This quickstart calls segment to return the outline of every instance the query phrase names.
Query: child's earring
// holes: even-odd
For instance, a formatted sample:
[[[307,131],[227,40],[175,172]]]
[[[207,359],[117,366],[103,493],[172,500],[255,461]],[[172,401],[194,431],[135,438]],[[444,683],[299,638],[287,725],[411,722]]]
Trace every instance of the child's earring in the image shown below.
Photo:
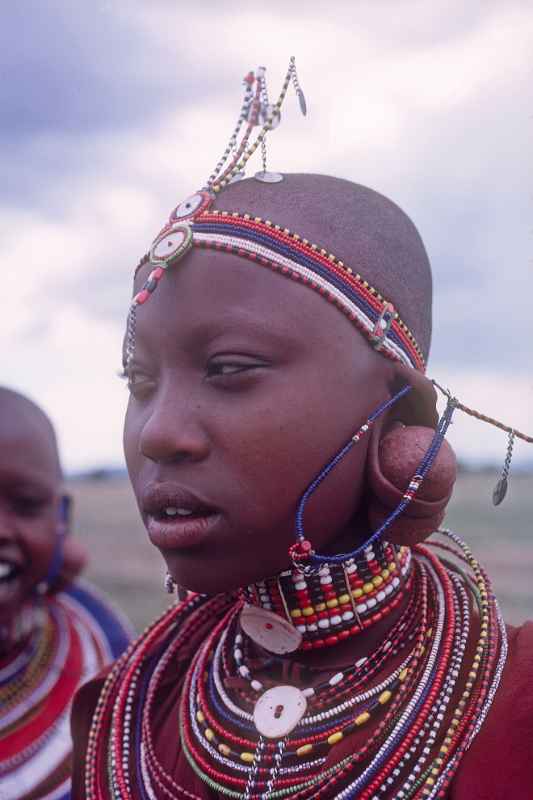
[[[165,589],[168,594],[174,594],[175,589],[177,585],[176,583],[167,569],[164,581],[164,585]]]
[[[415,472],[431,444],[435,432],[431,428],[419,426],[398,426],[389,431],[379,442],[376,435],[369,448],[368,484],[370,492],[368,515],[372,528],[378,528],[400,502],[405,493],[411,489],[411,482],[417,484]],[[393,522],[384,535],[385,539],[394,544],[411,546],[422,541],[439,528],[443,520],[447,504],[451,496],[457,473],[456,458],[451,446],[444,440],[430,470],[422,483],[415,487],[411,501],[401,516]]]

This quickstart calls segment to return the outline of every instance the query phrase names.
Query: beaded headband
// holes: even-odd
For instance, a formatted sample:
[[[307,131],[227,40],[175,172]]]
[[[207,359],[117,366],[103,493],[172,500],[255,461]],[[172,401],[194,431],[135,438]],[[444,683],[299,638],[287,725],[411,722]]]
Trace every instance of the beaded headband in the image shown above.
[[[284,176],[266,170],[266,134],[280,122],[280,109],[292,79],[302,112],[306,114],[306,103],[296,73],[294,58],[291,59],[280,95],[275,105],[269,104],[264,68],[259,68],[256,75],[250,73],[244,78],[245,94],[238,121],[227,147],[204,188],[179,204],[172,212],[168,221],[137,268],[149,262],[153,268],[142,288],[133,298],[128,320],[127,359],[132,357],[135,339],[135,309],[147,301],[167,269],[176,265],[192,246],[208,248],[238,255],[301,283],[316,291],[341,310],[366,337],[375,349],[392,359],[421,371],[425,370],[424,356],[413,335],[399,316],[393,304],[385,298],[356,271],[320,245],[314,244],[283,226],[247,213],[221,211],[212,207],[217,195],[227,185],[244,176],[243,169],[257,148],[261,145],[263,169],[254,176],[261,182],[274,183],[282,181]],[[249,145],[252,128],[262,123],[262,128],[255,141]],[[249,123],[238,147],[237,138],[245,119]],[[235,154],[227,167],[223,166],[233,150]]]

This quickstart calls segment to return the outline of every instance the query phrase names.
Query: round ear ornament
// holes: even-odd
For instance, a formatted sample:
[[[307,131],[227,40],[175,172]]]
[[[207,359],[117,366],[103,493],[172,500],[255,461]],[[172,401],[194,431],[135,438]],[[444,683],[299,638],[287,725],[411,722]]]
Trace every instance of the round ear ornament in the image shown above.
[[[422,541],[439,528],[445,514],[446,507],[452,493],[457,474],[457,464],[455,455],[447,440],[443,441],[422,483],[416,469],[431,445],[435,433],[431,428],[419,426],[398,426],[387,433],[378,441],[373,441],[370,446],[368,476],[370,495],[368,517],[373,529],[378,528],[398,505],[406,494],[412,494],[411,500],[401,516],[397,517],[388,527],[386,538],[391,543],[411,546]]]

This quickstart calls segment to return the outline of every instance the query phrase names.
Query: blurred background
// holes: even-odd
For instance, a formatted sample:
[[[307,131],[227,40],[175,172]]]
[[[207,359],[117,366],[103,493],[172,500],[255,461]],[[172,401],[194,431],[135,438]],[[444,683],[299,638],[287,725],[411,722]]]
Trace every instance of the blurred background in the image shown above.
[[[93,550],[92,577],[115,595],[141,626],[164,604],[161,560],[145,539],[124,473],[120,438],[127,391],[116,376],[134,267],[175,204],[203,185],[225,145],[240,107],[242,76],[258,65],[266,65],[272,96],[282,81],[290,54],[294,54],[309,110],[304,120],[293,95],[286,99],[281,126],[269,140],[269,167],[276,170],[330,173],[365,184],[391,197],[412,217],[425,242],[434,269],[434,336],[428,374],[451,388],[462,401],[530,433],[533,429],[533,213],[531,172],[533,9],[527,0],[464,3],[459,0],[377,0],[288,3],[277,0],[245,7],[240,3],[121,0],[84,3],[79,0],[24,0],[4,5],[0,30],[0,262],[2,266],[0,382],[30,395],[49,413],[58,431],[63,460],[76,501],[78,531]],[[490,496],[505,455],[506,435],[459,415],[450,436],[463,468],[449,520],[474,546],[493,574],[508,618],[518,622],[533,611],[528,582],[533,568],[533,448],[517,443],[510,494],[503,507],[493,510]]]

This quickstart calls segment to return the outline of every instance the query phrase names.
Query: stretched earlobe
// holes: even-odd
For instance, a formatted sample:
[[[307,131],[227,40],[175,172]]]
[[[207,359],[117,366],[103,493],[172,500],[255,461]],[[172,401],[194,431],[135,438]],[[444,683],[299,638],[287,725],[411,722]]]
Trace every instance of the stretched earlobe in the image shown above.
[[[375,429],[371,438],[368,454],[368,486],[370,495],[368,509],[368,517],[373,528],[377,529],[398,505],[430,446],[435,432],[432,428],[418,425],[408,426],[398,424],[383,435],[383,425]],[[441,525],[456,479],[457,467],[455,455],[450,445],[444,440],[434,462],[415,496],[401,516],[393,522],[386,533],[386,539],[392,543],[411,546],[425,539]]]
[[[437,393],[432,381],[420,372],[402,364],[394,363],[392,367],[392,381],[391,390],[394,394],[400,386],[411,385],[411,391],[406,394],[396,406],[394,417],[401,420],[404,424],[412,426],[419,425],[434,429],[438,423],[437,400]]]

